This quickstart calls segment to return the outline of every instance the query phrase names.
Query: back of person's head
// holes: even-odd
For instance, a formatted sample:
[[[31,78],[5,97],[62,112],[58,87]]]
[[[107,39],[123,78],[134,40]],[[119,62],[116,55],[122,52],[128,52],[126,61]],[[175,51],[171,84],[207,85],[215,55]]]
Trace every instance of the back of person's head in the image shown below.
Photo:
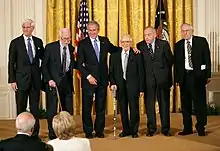
[[[16,126],[17,132],[27,133],[27,134],[31,135],[33,131],[35,123],[35,119],[31,113],[27,112],[23,112],[19,114],[16,119]]]
[[[74,121],[72,116],[67,112],[66,111],[62,111],[59,113],[55,116],[54,116],[52,124],[53,128],[55,133],[58,138],[63,140],[67,140],[73,137],[74,136],[75,126],[75,121]]]

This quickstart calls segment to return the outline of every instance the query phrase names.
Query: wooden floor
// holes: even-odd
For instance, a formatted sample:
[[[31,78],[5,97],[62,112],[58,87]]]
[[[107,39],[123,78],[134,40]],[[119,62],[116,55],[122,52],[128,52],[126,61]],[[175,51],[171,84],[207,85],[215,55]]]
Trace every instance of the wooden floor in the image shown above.
[[[141,121],[139,131],[139,138],[135,139],[130,137],[124,138],[116,138],[116,140],[113,140],[113,116],[110,115],[106,117],[106,124],[105,133],[106,137],[104,139],[100,139],[96,138],[91,140],[92,151],[124,151],[122,150],[129,151],[188,151],[220,151],[220,116],[209,116],[208,119],[207,131],[208,135],[204,137],[199,137],[196,132],[196,130],[194,134],[187,136],[178,136],[177,132],[181,130],[182,126],[182,121],[181,114],[171,114],[171,133],[174,135],[171,137],[166,137],[160,134],[160,124],[158,119],[158,132],[154,137],[150,138],[145,136],[146,130],[146,117],[141,115]],[[15,127],[14,120],[0,120],[0,138],[2,139],[14,136],[16,133]],[[40,136],[45,142],[48,141],[47,132],[47,124],[46,120],[41,120],[40,123],[41,125]],[[73,116],[77,123],[76,128],[76,136],[80,137],[84,137],[84,134],[82,130],[82,124],[80,116]],[[121,130],[121,126],[120,117],[117,117],[117,134],[119,134]]]

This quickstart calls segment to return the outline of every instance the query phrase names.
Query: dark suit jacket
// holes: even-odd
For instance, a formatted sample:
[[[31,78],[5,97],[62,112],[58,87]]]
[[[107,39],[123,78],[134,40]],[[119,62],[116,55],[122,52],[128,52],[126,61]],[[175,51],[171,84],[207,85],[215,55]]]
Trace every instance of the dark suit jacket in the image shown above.
[[[134,96],[139,96],[140,91],[141,92],[144,92],[144,85],[145,87],[144,80],[145,76],[144,75],[144,69],[143,65],[142,58],[141,54],[134,54],[134,50],[130,49],[126,73],[126,81],[128,94],[132,94]],[[123,85],[124,81],[123,76],[122,61],[121,57],[122,47],[121,49],[120,47],[118,52],[111,55],[110,58],[110,64],[109,73],[110,85],[117,85],[118,90],[117,90],[120,94],[121,89],[125,88],[124,87]]]
[[[138,48],[141,52],[143,57],[145,70],[145,75],[146,75],[145,79],[147,87],[147,88],[151,88],[153,86],[154,82],[154,78],[155,76],[156,83],[158,86],[163,87],[171,87],[172,85],[172,72],[173,56],[170,47],[169,43],[167,41],[156,39],[155,42],[154,59],[152,59],[146,42],[144,41],[139,42],[137,45],[137,50]]]
[[[34,36],[32,36],[35,48],[35,57],[33,60],[32,65],[31,63],[28,56],[26,47],[23,35],[20,36],[12,40],[10,44],[9,51],[8,73],[8,83],[18,82],[17,83],[18,89],[23,90],[27,90],[30,86],[31,83],[36,89],[40,89],[41,87],[41,74],[40,59],[42,59],[44,54],[44,49],[42,40]]]
[[[110,43],[109,39],[107,37],[103,37],[99,36],[98,37],[100,41],[100,58],[98,63],[98,61],[91,41],[89,37],[86,38],[80,41],[78,45],[77,59],[78,63],[78,67],[81,73],[82,78],[81,83],[82,81],[82,88],[90,88],[95,87],[91,85],[87,79],[87,76],[90,74],[97,80],[98,84],[98,85],[107,86],[108,84],[108,71],[107,62],[108,52],[112,53],[117,51],[117,47]]]
[[[5,140],[2,140],[0,143],[0,151],[47,151],[49,150],[48,146],[44,143],[34,139],[26,135],[22,134],[17,134],[14,138],[10,138]]]
[[[47,83],[50,81],[48,80],[54,80],[56,84],[60,85],[59,84],[61,80],[64,75],[63,75],[61,59],[60,50],[60,45],[59,41],[55,41],[57,42],[53,42],[46,45],[45,49],[45,53],[42,65],[42,71],[44,79],[44,82]],[[73,52],[74,52],[74,47],[70,44],[67,46],[69,47],[70,61],[71,61],[70,63],[69,70],[71,74],[71,77],[73,77],[73,71],[75,64]],[[73,79],[71,78],[70,84],[72,85],[72,90],[73,88]]]
[[[211,65],[210,52],[207,40],[203,37],[193,36],[192,41],[192,52],[191,57],[193,66],[194,74],[196,81],[199,84],[206,84],[207,79],[211,77]],[[185,52],[184,39],[182,39],[175,44],[174,55],[174,66],[175,82],[180,84],[181,87],[183,82],[185,70]],[[207,66],[205,70],[201,70],[201,66],[203,65]]]

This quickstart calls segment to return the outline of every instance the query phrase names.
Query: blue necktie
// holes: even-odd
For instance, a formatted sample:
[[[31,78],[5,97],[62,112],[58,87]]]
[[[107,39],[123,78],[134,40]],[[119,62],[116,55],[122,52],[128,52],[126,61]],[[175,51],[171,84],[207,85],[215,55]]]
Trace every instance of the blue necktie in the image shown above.
[[[100,56],[98,44],[96,38],[94,41],[94,47],[96,55],[98,61],[99,63],[99,54]]]
[[[27,46],[28,44],[28,54],[31,64],[33,60],[33,53],[31,43],[31,39],[29,38],[27,39],[28,43]]]

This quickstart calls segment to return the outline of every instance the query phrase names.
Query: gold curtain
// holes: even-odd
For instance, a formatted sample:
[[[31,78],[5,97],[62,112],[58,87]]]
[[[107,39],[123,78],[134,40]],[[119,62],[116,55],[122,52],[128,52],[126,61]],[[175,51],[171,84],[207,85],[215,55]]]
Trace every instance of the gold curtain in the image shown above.
[[[133,40],[133,46],[135,46],[137,42],[143,40],[143,33],[144,27],[149,26],[154,26],[155,20],[155,16],[157,4],[157,0],[91,0],[87,0],[87,4],[89,11],[90,20],[97,20],[100,24],[100,35],[107,36],[114,45],[119,45],[119,37],[124,34],[130,34]],[[75,41],[76,26],[77,22],[79,7],[80,0],[47,0],[47,4],[46,39],[47,43],[58,40],[58,30],[63,27],[71,28],[72,36],[72,40]],[[169,34],[171,47],[173,48],[174,43],[180,39],[180,27],[182,23],[188,23],[192,24],[192,0],[164,0],[165,7],[167,15],[168,27]],[[74,98],[74,114],[81,114],[81,93],[79,80],[78,80],[75,75],[74,80],[75,93]],[[113,114],[113,99],[108,89],[107,104],[107,114]],[[143,99],[140,99],[140,111],[142,115],[144,112],[144,108]],[[176,108],[179,108],[179,92],[177,91],[175,100],[177,105]],[[170,93],[173,94],[173,88]],[[171,103],[173,98],[171,94]]]

